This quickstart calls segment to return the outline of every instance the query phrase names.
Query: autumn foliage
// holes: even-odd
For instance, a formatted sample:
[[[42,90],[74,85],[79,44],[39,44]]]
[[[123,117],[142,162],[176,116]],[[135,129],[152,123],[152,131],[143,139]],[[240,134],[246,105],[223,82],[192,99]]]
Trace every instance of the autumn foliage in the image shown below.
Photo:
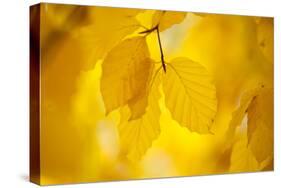
[[[41,16],[42,114],[42,146],[44,155],[42,172],[46,183],[70,182],[193,175],[268,170],[273,170],[273,18],[189,13],[184,12],[98,7],[74,6],[43,4]]]

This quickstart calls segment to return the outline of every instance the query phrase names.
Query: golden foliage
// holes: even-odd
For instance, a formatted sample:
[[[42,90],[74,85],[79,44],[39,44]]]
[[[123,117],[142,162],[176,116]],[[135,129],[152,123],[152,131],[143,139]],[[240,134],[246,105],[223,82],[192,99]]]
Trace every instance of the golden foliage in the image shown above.
[[[178,58],[171,61],[168,65],[167,73],[164,77],[163,87],[165,95],[165,100],[167,107],[170,111],[174,119],[180,123],[178,124],[188,127],[192,131],[200,133],[210,133],[210,127],[214,119],[216,112],[217,108],[216,91],[215,87],[212,83],[212,77],[203,66],[197,63],[185,58]]]
[[[273,168],[273,40],[273,19],[252,17],[190,13],[163,11],[111,8],[105,7],[82,7],[44,4],[42,13],[41,44],[42,88],[41,92],[42,102],[42,151],[44,155],[42,165],[42,182],[51,183],[74,182],[136,178],[174,176],[269,170]]]

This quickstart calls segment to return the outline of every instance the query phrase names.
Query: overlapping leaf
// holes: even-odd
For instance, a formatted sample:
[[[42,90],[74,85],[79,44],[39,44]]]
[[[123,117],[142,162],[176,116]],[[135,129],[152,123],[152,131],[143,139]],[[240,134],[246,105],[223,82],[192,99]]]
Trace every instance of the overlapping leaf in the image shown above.
[[[160,97],[159,86],[159,80],[157,79],[153,84],[151,89],[148,95],[148,105],[146,111],[146,113],[142,115],[139,119],[134,120],[130,120],[130,110],[127,106],[121,109],[121,119],[120,123],[118,127],[121,143],[122,150],[126,153],[127,157],[132,161],[138,161],[145,153],[152,144],[152,143],[158,136],[160,132],[160,125],[159,121],[160,117],[160,110],[158,102]]]
[[[210,133],[210,127],[214,119],[217,110],[217,106],[216,91],[215,87],[212,83],[212,78],[205,68],[201,65],[188,59],[184,58],[177,58],[168,64],[167,70],[167,74],[164,75],[163,86],[164,91],[165,95],[165,99],[166,105],[170,111],[173,118],[181,125],[187,127],[190,131],[194,131],[200,133]]]
[[[109,52],[104,61],[102,65],[101,90],[107,114],[117,108],[126,104],[130,102],[131,105],[135,105],[137,100],[143,96],[143,94],[146,90],[147,84],[149,77],[152,64],[151,60],[149,58],[149,53],[145,38],[143,37],[136,37],[127,39],[122,42],[115,47]],[[136,113],[139,115],[140,113]]]

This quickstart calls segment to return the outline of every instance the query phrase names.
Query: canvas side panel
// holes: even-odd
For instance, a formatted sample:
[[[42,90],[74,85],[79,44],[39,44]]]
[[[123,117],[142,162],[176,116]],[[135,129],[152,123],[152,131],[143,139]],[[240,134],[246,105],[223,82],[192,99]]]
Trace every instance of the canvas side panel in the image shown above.
[[[30,181],[37,184],[40,184],[40,4],[36,5],[30,6]]]

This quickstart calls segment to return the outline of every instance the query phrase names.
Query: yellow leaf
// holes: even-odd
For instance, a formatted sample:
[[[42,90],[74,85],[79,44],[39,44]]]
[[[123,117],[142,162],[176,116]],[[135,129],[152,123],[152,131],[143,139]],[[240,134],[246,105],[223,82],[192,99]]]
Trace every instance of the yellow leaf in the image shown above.
[[[194,131],[200,133],[210,133],[210,127],[214,119],[217,110],[217,106],[216,91],[215,87],[212,83],[212,78],[204,67],[197,63],[185,58],[175,58],[171,63],[167,64],[167,73],[163,76],[164,80],[163,87],[165,95],[165,100],[167,108],[169,109],[173,118],[181,125],[187,127],[190,131]]]
[[[239,126],[241,126],[242,120],[247,116],[247,125],[248,143],[249,147],[260,164],[262,162],[273,155],[273,88],[266,88],[262,85],[255,89],[250,90],[243,95],[241,99],[240,105],[234,113],[227,133],[227,138],[232,142],[234,137],[235,129]]]
[[[149,53],[145,38],[143,37],[134,37],[123,41],[112,49],[105,58],[105,59],[102,65],[101,90],[107,114],[119,107],[120,107],[126,104],[130,101],[132,102],[137,97],[146,90],[147,83],[149,78],[150,70],[152,63],[149,58]]]
[[[153,83],[153,86],[150,91],[148,98],[148,104],[147,108],[146,113],[142,115],[139,119],[129,121],[130,114],[130,110],[126,107],[121,109],[121,118],[120,123],[118,127],[122,150],[126,153],[127,157],[132,161],[137,161],[141,159],[141,158],[152,144],[153,140],[157,138],[160,132],[160,116],[159,99],[160,95],[159,88],[159,79]]]
[[[153,26],[153,27],[159,24],[159,31],[163,31],[173,26],[173,25],[181,23],[184,19],[186,15],[186,13],[184,12],[166,11],[156,11],[153,16],[153,22],[152,20]]]
[[[85,69],[93,68],[97,61],[102,58],[116,45],[123,39],[128,35],[133,33],[139,26],[139,24],[135,17],[140,10],[130,9],[126,9],[103,7],[93,7],[95,8],[91,11],[93,19],[92,24],[78,30],[73,34],[81,41],[81,45],[86,53],[89,54],[87,61],[81,63],[85,64]]]
[[[233,142],[235,131],[237,127],[241,125],[242,121],[247,113],[248,109],[249,106],[254,97],[255,97],[261,88],[259,87],[260,88],[253,89],[246,92],[245,92],[241,98],[239,106],[232,114],[232,118],[230,122],[229,127],[226,134],[227,136],[227,146],[230,146]]]
[[[261,162],[268,158],[268,157],[273,156],[273,92],[272,88],[263,88],[259,93],[252,101],[248,109],[248,138],[249,146],[254,154],[257,160]]]

